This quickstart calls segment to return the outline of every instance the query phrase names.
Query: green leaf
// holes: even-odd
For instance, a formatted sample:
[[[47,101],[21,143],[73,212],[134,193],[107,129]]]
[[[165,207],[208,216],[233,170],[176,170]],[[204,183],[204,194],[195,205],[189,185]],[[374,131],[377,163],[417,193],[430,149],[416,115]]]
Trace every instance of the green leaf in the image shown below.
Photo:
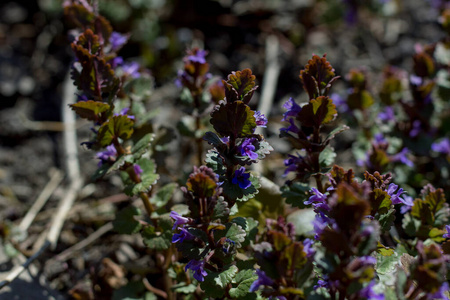
[[[216,133],[210,131],[206,132],[202,139],[204,140],[209,144],[217,148],[221,147],[226,146],[226,144],[222,142],[222,141],[219,136]]]
[[[377,262],[375,268],[377,274],[385,275],[389,273],[393,273],[397,271],[397,267],[399,262],[399,258],[397,254],[395,252],[395,254],[388,256],[384,256],[381,254],[377,254]]]
[[[350,128],[346,125],[343,125],[336,128],[330,132],[323,143],[326,145],[338,134],[349,129]]]
[[[238,184],[232,184],[231,182],[225,181],[222,186],[223,190],[223,193],[227,195],[230,198],[235,199],[238,201],[247,201],[252,198],[258,193],[258,189],[260,188],[259,178],[250,173],[250,177],[249,179],[252,184],[251,186],[246,189],[243,189],[238,186]]]
[[[144,153],[148,152],[151,147],[155,137],[155,134],[151,133],[145,135],[132,147],[131,152],[135,160],[139,159]]]
[[[170,230],[165,230],[165,231],[161,233],[157,233],[154,226],[148,226],[143,229],[141,233],[143,240],[144,243],[148,248],[156,250],[164,250],[168,249],[171,245],[172,235],[172,231]]]
[[[144,171],[141,175],[141,183],[131,183],[127,185],[124,189],[125,194],[131,196],[139,194],[141,192],[148,192],[151,188],[154,183],[159,179],[159,175],[155,173],[156,167],[154,161],[144,158],[142,158],[136,162],[142,169]]]
[[[416,235],[416,234],[421,226],[421,221],[417,219],[413,218],[411,214],[406,214],[402,220],[402,226],[408,236],[413,237],[417,236]]]
[[[282,198],[283,196],[286,200],[284,201],[294,207],[303,208],[307,207],[302,203],[309,198],[309,190],[311,189],[309,185],[304,183],[299,182],[295,182],[290,185],[286,185],[281,188],[282,192]]]
[[[123,140],[129,139],[133,132],[134,121],[127,117],[128,116],[120,115],[118,116],[114,116],[107,121],[108,122],[103,123],[98,132],[97,140],[101,147],[105,147],[109,145],[116,139],[120,138]]]
[[[227,102],[230,103],[235,101],[240,100],[247,104],[251,99],[254,92],[257,88],[255,80],[256,78],[252,73],[251,69],[243,69],[245,70],[233,72],[228,75],[227,81],[223,81],[225,89],[225,94]]]
[[[131,234],[139,232],[142,226],[140,222],[133,217],[141,215],[141,211],[137,208],[133,206],[129,206],[116,214],[116,218],[113,222],[113,227],[115,231],[121,234]]]
[[[259,141],[258,145],[255,151],[258,155],[258,159],[260,160],[264,159],[266,155],[270,154],[270,152],[274,150],[272,146],[266,141],[264,140],[260,140],[262,141]]]
[[[302,109],[299,113],[297,119],[301,122],[302,126],[311,127],[319,127],[330,122],[334,119],[337,114],[336,107],[330,98],[324,96],[320,96],[315,99],[310,100],[308,104],[302,107]]]
[[[230,296],[235,299],[238,298],[243,297],[249,293],[249,291],[250,287],[255,280],[259,277],[255,275],[254,271],[249,269],[250,270],[243,270],[239,272],[233,280],[233,283],[238,283],[237,287],[232,287],[229,291]]]
[[[191,294],[194,293],[197,287],[196,285],[192,284],[192,283],[188,285],[184,282],[182,282],[172,286],[172,290],[177,293],[187,294]]]
[[[152,204],[159,208],[167,204],[172,197],[178,185],[177,183],[169,183],[160,188],[157,192],[150,200]]]
[[[141,76],[137,78],[133,78],[127,82],[125,83],[123,88],[125,93],[131,96],[133,100],[141,101],[147,98],[149,98],[152,92],[152,88],[154,84],[153,78],[147,75],[148,76]]]
[[[217,201],[216,205],[215,205],[213,214],[212,219],[214,221],[218,219],[222,221],[222,222],[226,222],[228,220],[230,212],[230,209],[228,208],[228,204],[224,199],[222,196],[220,196]]]
[[[87,119],[91,121],[97,122],[100,118],[100,114],[109,110],[111,106],[106,103],[101,102],[97,101],[90,100],[86,101],[81,101],[74,104],[69,105],[74,112],[82,118]]]
[[[391,208],[392,209],[386,209],[384,208],[379,210],[375,217],[379,222],[381,227],[382,232],[384,232],[389,231],[394,222],[395,218],[395,209]]]
[[[321,167],[329,167],[334,163],[336,155],[333,148],[331,147],[325,147],[323,151],[320,153],[319,158],[319,163]]]
[[[227,231],[225,235],[228,238],[236,243],[236,247],[239,248],[241,247],[241,243],[245,241],[246,233],[246,232],[241,226],[234,223],[228,223],[227,226]]]
[[[225,174],[225,168],[224,168],[222,159],[217,151],[213,149],[212,149],[207,152],[205,160],[206,165],[210,168],[217,174],[221,175]]]
[[[222,136],[230,136],[235,138],[244,137],[253,134],[256,127],[256,120],[253,112],[248,105],[241,101],[236,101],[232,103],[217,105],[211,114],[211,118],[210,122],[218,133]]]
[[[238,269],[236,266],[232,265],[228,268],[228,269],[218,274],[218,276],[214,278],[214,280],[215,284],[222,288],[225,288],[228,284],[232,282],[233,279],[236,275],[238,271]]]

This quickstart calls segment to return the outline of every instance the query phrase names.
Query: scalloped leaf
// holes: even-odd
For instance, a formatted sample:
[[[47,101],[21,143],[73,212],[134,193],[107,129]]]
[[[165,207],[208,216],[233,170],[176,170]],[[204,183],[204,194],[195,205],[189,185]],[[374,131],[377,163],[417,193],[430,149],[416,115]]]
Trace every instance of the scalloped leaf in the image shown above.
[[[299,182],[295,182],[290,185],[283,186],[281,190],[282,190],[282,197],[286,199],[287,200],[284,201],[294,207],[303,208],[307,207],[302,203],[309,198],[309,190],[311,189],[309,185],[304,183]]]
[[[229,292],[230,296],[234,299],[235,299],[246,296],[249,292],[250,287],[255,280],[259,277],[255,274],[253,270],[247,269],[248,270],[243,270],[239,272],[233,280],[233,283],[237,284],[237,286],[230,289]]]
[[[253,112],[248,105],[241,101],[235,101],[235,102],[226,104],[222,103],[221,105],[216,106],[211,114],[211,118],[210,122],[213,126],[216,131],[222,136],[228,136],[236,138],[240,137],[244,137],[252,134],[256,127],[256,120]]]
[[[87,119],[91,121],[97,122],[100,118],[100,114],[105,112],[109,110],[110,109],[110,105],[106,103],[90,100],[86,101],[82,101],[69,105],[73,111],[75,111],[76,114],[82,118]]]
[[[84,28],[91,24],[94,21],[95,17],[94,13],[85,7],[81,4],[71,4],[71,5],[64,7],[64,14],[74,26],[82,28]]]
[[[243,101],[246,104],[248,104],[254,92],[257,88],[255,80],[257,78],[253,75],[251,70],[247,68],[241,71],[231,72],[233,73],[229,74],[227,80],[223,82],[225,89],[225,96],[228,103],[230,103],[239,100]]]
[[[251,186],[246,189],[244,189],[240,188],[238,184],[232,184],[231,182],[225,181],[222,186],[223,190],[223,194],[227,196],[232,199],[236,199],[238,201],[246,201],[252,198],[258,193],[258,189],[259,189],[261,185],[260,185],[258,177],[257,177],[250,173],[250,177],[249,179],[252,184]]]
[[[141,215],[141,210],[133,206],[129,206],[116,214],[116,218],[113,222],[113,227],[115,231],[121,234],[131,234],[139,232],[142,226],[140,222],[133,217]]]
[[[230,210],[228,206],[228,204],[224,199],[223,197],[219,197],[215,206],[214,207],[212,219],[214,221],[218,219],[224,222],[228,221]]]
[[[151,226],[146,226],[141,232],[142,237],[144,243],[148,248],[156,250],[165,250],[169,248],[171,246],[172,232],[171,230],[166,230],[162,233],[158,233],[155,231],[155,227]]]
[[[228,223],[227,226],[228,229],[225,235],[228,238],[236,243],[236,248],[241,248],[241,243],[245,241],[246,233],[246,232],[241,226],[234,223]]]
[[[100,48],[99,38],[91,29],[87,29],[86,31],[79,36],[77,42],[76,40],[77,45],[81,46],[89,51],[90,54],[95,55],[97,54]]]
[[[177,183],[168,183],[159,189],[157,192],[150,200],[152,204],[159,208],[165,205],[169,202],[173,195],[178,185]]]
[[[236,275],[238,271],[238,269],[235,265],[231,265],[228,269],[218,274],[218,276],[214,278],[214,280],[215,284],[222,288],[224,288],[229,284],[231,283],[233,279]]]
[[[307,105],[303,106],[297,117],[297,119],[301,122],[302,126],[311,127],[319,127],[330,122],[334,119],[337,114],[336,106],[330,98],[323,96],[321,96],[311,100]]]
[[[320,95],[320,90],[325,89],[330,82],[335,76],[334,70],[331,65],[327,60],[326,54],[321,57],[317,55],[313,55],[312,57],[305,66],[305,69],[300,72],[300,78],[303,84],[304,89],[307,91],[311,99],[315,98]]]
[[[216,133],[209,131],[204,134],[203,139],[204,140],[209,144],[217,148],[221,148],[225,146],[226,148],[226,145],[220,138]]]
[[[159,175],[155,173],[156,167],[155,162],[146,158],[142,158],[136,162],[142,169],[144,171],[141,175],[141,183],[132,183],[126,186],[124,189],[125,194],[131,196],[139,194],[141,192],[148,192],[157,181],[159,179]]]
[[[126,140],[130,138],[133,132],[134,121],[124,115],[120,115],[118,116],[114,116],[107,121],[108,122],[103,123],[98,132],[97,139],[98,142],[101,147],[105,147],[113,143],[113,141],[119,138]]]

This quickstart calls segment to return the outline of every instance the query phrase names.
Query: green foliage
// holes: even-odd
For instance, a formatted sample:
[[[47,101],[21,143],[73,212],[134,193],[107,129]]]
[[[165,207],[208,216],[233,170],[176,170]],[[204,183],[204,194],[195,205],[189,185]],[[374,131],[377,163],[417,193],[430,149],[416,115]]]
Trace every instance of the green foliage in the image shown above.
[[[241,243],[244,242],[247,234],[245,230],[241,226],[234,223],[228,223],[227,226],[227,231],[225,235],[226,237],[235,242],[237,247],[239,248],[241,247]]]
[[[98,122],[99,122],[101,118],[101,114],[106,112],[110,109],[110,105],[106,103],[95,101],[90,100],[88,101],[81,101],[74,104],[69,105],[75,112],[78,115],[82,118],[84,118],[91,121]]]
[[[245,269],[247,270],[242,270],[238,272],[233,280],[232,279],[233,286],[237,285],[237,286],[230,289],[229,292],[230,296],[237,299],[243,297],[249,293],[249,289],[251,285],[251,284],[259,277],[254,274],[254,271],[250,269]]]
[[[178,184],[174,183],[168,183],[159,189],[155,195],[149,201],[157,207],[161,207],[165,205],[169,202],[178,186]]]
[[[223,183],[222,187],[223,189],[223,193],[227,196],[232,199],[236,199],[238,201],[247,201],[252,198],[258,193],[258,189],[260,188],[260,185],[258,177],[257,177],[252,174],[250,174],[250,178],[249,179],[252,184],[251,186],[246,189],[241,188],[236,184],[227,181]]]
[[[133,206],[129,206],[117,213],[115,220],[113,222],[113,226],[115,231],[121,234],[131,234],[139,232],[142,226],[140,222],[135,219],[135,216],[138,216],[142,213],[139,209]]]
[[[292,205],[290,206],[301,208],[305,208],[306,206],[302,203],[305,201],[309,198],[309,190],[311,189],[309,185],[305,183],[297,182],[295,182],[290,185],[286,185],[282,187],[282,196],[286,199],[286,203]]]
[[[136,163],[142,168],[143,172],[141,175],[141,182],[137,183],[131,182],[131,181],[125,186],[124,191],[127,195],[131,196],[136,195],[140,193],[149,191],[159,178],[159,175],[155,173],[156,167],[154,161],[150,160],[146,158],[140,158]]]
[[[141,231],[141,235],[144,243],[148,248],[156,250],[165,250],[169,248],[171,246],[172,232],[171,228],[167,229],[160,233],[156,231],[155,227],[151,226],[147,226]]]
[[[134,121],[124,115],[120,115],[118,116],[114,116],[107,121],[108,122],[103,123],[98,132],[97,141],[101,147],[105,147],[111,144],[119,138],[123,140],[126,140],[130,138],[133,132]]]

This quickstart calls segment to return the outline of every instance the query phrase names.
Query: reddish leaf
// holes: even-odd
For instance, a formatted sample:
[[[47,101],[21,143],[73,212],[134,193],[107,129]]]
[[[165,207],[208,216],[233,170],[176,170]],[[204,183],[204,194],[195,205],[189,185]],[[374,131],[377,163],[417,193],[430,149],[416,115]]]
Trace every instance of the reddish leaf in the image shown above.
[[[324,96],[320,96],[315,99],[311,100],[307,105],[303,106],[297,117],[297,119],[301,122],[302,126],[311,127],[319,127],[330,122],[334,119],[337,114],[336,107],[330,98]]]
[[[310,99],[312,99],[322,95],[321,90],[327,88],[327,87],[335,76],[334,70],[331,65],[326,59],[326,55],[320,57],[317,55],[312,55],[314,56],[310,59],[305,67],[305,69],[300,72],[300,78],[303,84],[304,89],[308,92]]]
[[[249,102],[254,92],[257,88],[255,80],[255,77],[250,69],[245,69],[241,71],[233,72],[229,74],[227,80],[223,82],[225,89],[225,94],[228,103],[233,102],[239,100],[243,101],[246,105]]]
[[[236,138],[246,136],[252,134],[256,126],[256,120],[253,112],[248,105],[241,101],[236,101],[228,104],[223,103],[217,106],[211,114],[211,119],[210,121],[216,131],[222,136],[232,136]]]

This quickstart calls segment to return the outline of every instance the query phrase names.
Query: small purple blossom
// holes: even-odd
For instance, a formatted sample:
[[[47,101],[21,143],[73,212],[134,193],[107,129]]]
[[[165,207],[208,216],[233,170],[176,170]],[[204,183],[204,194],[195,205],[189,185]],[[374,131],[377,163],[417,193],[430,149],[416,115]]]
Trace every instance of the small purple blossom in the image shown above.
[[[409,136],[413,138],[418,136],[420,132],[421,128],[421,122],[419,120],[415,120],[412,125],[412,127],[409,133]]]
[[[126,116],[130,119],[133,120],[135,120],[135,116],[131,115],[128,115],[128,113],[130,109],[127,107],[123,108],[119,113],[115,113],[114,116]]]
[[[260,286],[270,286],[274,283],[272,279],[265,274],[265,272],[259,269],[257,269],[256,272],[258,276],[258,278],[254,281],[250,287],[249,291],[252,292],[254,292],[258,290]]]
[[[113,69],[117,68],[117,67],[122,65],[124,62],[123,58],[120,56],[116,56],[118,57],[115,57],[111,60],[109,62],[111,66]]]
[[[282,132],[287,132],[285,133],[292,132],[297,133],[301,130],[295,125],[293,117],[292,119],[291,117],[288,121],[290,124],[291,125],[285,128],[280,128],[281,133]]]
[[[139,164],[134,164],[133,167],[134,172],[140,179],[140,175],[144,172],[143,171]]]
[[[235,171],[235,174],[232,180],[233,185],[234,184],[238,184],[240,188],[245,189],[249,188],[251,185],[251,181],[249,180],[250,176],[250,174],[249,173],[245,173],[246,170],[245,167],[241,167],[241,168]]]
[[[445,138],[441,140],[432,144],[431,147],[431,148],[434,152],[450,155],[450,140],[449,138]]]
[[[410,152],[408,148],[405,147],[398,153],[392,156],[391,159],[392,162],[400,162],[410,167],[413,167],[414,165],[414,164],[407,156]]]
[[[239,149],[241,153],[241,155],[246,156],[248,156],[250,159],[255,160],[258,158],[258,155],[255,151],[254,153],[255,147],[253,144],[253,142],[257,139],[253,138],[247,138],[249,139],[245,139],[239,147]]]
[[[287,110],[283,115],[283,117],[282,121],[287,121],[287,118],[290,117],[296,116],[301,110],[301,107],[296,103],[292,97],[282,106]]]
[[[298,153],[297,155],[299,156],[293,156],[295,155],[288,154],[288,158],[284,160],[284,165],[287,167],[285,171],[283,176],[286,176],[289,172],[293,172],[297,170],[297,164],[301,162],[303,159]]]
[[[350,110],[347,103],[345,99],[338,94],[336,93],[332,93],[330,96],[338,111],[341,112],[347,112]]]
[[[192,54],[187,56],[187,60],[194,63],[204,64],[206,63],[206,59],[205,58],[208,53],[208,51],[200,49],[198,49]]]
[[[405,214],[407,212],[411,210],[414,204],[413,202],[414,200],[411,196],[405,195],[403,197],[404,202],[403,203],[404,205],[400,207],[400,212],[401,214]]]
[[[446,233],[443,234],[443,238],[450,238],[450,225],[445,225],[445,230],[448,232]]]
[[[229,142],[229,136],[226,136],[219,139],[225,144],[228,144]]]
[[[116,51],[120,49],[127,41],[128,39],[127,35],[123,35],[117,32],[112,32],[110,38],[109,37],[109,42],[111,45],[111,49],[112,51]]]
[[[303,242],[303,249],[309,259],[315,255],[315,251],[313,247],[313,240],[306,238]]]
[[[190,220],[189,218],[185,217],[182,216],[175,211],[171,211],[170,213],[170,217],[174,219],[175,221],[174,225],[172,229],[173,230],[180,225],[182,225],[187,224]]]
[[[268,122],[267,119],[264,114],[263,114],[259,111],[255,111],[254,116],[256,120],[256,124],[259,128],[260,127],[266,128],[267,122]]]
[[[122,65],[122,71],[123,71],[125,75],[131,76],[133,78],[138,78],[142,75],[139,72],[140,65],[136,62],[129,62],[131,63],[126,63]]]
[[[375,281],[371,281],[368,285],[359,291],[359,297],[362,298],[369,300],[384,300],[385,298],[384,294],[377,294],[373,289],[373,288],[375,285]]]
[[[431,299],[449,300],[447,293],[450,289],[449,285],[447,281],[445,281],[441,286],[439,290],[433,294],[429,295],[428,294],[426,300]]]
[[[208,275],[208,273],[204,270],[204,266],[205,262],[203,261],[198,261],[194,259],[190,260],[192,261],[189,261],[185,268],[185,271],[187,271],[187,269],[191,269],[194,273],[193,272],[193,276],[197,281],[202,282],[204,281],[204,277]]]
[[[314,208],[322,211],[326,211],[326,212],[330,210],[330,208],[327,202],[326,203],[327,196],[319,191],[315,188],[312,188],[310,192],[314,194],[307,200],[303,202],[306,206],[312,204]]]
[[[180,230],[180,232],[173,235],[172,239],[172,243],[181,243],[185,240],[192,240],[195,238],[189,231],[184,228],[179,228]]]
[[[313,225],[313,230],[315,234],[314,238],[317,240],[322,233],[324,229],[328,226],[328,218],[322,214],[316,214],[315,218],[312,223]]]
[[[112,145],[110,145],[106,147],[106,150],[97,153],[96,156],[100,161],[98,164],[99,168],[100,167],[104,164],[110,162],[115,161],[115,160],[117,156],[117,152],[114,146]]]
[[[393,123],[395,120],[395,116],[393,107],[389,106],[387,106],[383,111],[378,114],[378,117],[381,121],[386,122],[392,121]]]
[[[374,135],[374,138],[373,143],[378,146],[379,145],[386,144],[387,142],[382,133],[378,133]]]
[[[405,193],[403,189],[402,188],[398,188],[398,185],[391,183],[386,191],[391,197],[391,200],[392,204],[404,204],[408,205],[411,204],[404,199],[400,197],[403,193]]]

